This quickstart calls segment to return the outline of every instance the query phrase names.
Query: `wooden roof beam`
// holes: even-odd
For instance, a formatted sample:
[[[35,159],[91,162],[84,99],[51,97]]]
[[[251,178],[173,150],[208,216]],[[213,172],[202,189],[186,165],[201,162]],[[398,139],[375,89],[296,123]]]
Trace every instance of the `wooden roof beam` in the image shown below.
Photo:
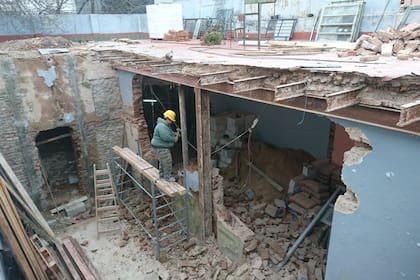
[[[177,73],[181,73],[182,71],[183,64],[181,63],[172,63],[170,64],[161,64],[151,65],[152,71],[152,73],[158,74]]]
[[[296,97],[303,96],[306,85],[306,80],[302,81],[285,84],[279,85],[275,87],[274,92],[275,90],[274,97],[274,101],[280,101]]]
[[[360,92],[364,87],[365,89],[365,85],[362,85],[348,90],[344,90],[339,92],[331,93],[326,95],[326,99],[327,105],[326,112],[329,112],[348,107],[358,104],[360,101],[358,96]]]
[[[263,88],[264,82],[264,80],[268,77],[266,76],[255,76],[257,77],[252,77],[235,80],[233,82],[233,93],[258,89]]]
[[[399,121],[398,120],[397,126],[398,126],[402,127],[410,124],[420,120],[420,99],[406,104],[401,105],[401,109]]]
[[[230,70],[226,70],[228,71],[224,71],[208,73],[200,74],[200,80],[199,78],[200,84],[201,86],[215,84],[221,83],[229,81],[229,75],[232,71]]]

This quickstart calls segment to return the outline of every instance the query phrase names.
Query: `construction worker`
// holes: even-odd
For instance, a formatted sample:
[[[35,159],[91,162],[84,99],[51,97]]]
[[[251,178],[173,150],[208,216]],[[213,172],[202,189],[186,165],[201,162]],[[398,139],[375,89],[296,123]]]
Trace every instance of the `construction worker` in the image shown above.
[[[176,181],[172,174],[172,158],[170,148],[173,147],[174,143],[178,141],[180,134],[179,132],[174,132],[170,125],[176,121],[176,115],[174,111],[170,110],[166,110],[163,114],[163,119],[159,117],[155,128],[151,142],[155,155],[159,162],[159,170],[160,178],[172,182]]]

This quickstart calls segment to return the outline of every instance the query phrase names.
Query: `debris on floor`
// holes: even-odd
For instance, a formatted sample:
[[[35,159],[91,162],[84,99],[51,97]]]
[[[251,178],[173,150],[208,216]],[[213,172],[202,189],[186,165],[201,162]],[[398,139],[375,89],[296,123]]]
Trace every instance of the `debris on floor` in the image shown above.
[[[390,28],[385,31],[379,31],[369,35],[363,34],[357,41],[354,50],[350,50],[338,53],[338,57],[353,56],[363,56],[359,59],[362,61],[373,61],[379,59],[378,54],[385,57],[395,56],[400,60],[407,60],[410,58],[420,58],[420,23],[411,23],[399,30]]]

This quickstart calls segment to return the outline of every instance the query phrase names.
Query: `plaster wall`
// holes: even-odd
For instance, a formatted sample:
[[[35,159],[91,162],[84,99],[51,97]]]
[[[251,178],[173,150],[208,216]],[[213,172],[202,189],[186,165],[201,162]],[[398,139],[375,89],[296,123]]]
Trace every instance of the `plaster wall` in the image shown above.
[[[345,164],[342,171],[343,182],[357,195],[359,202],[359,208],[352,214],[344,214],[338,211],[334,211],[328,257],[326,276],[326,280],[356,279],[360,280],[377,279],[418,279],[420,272],[420,227],[419,220],[420,206],[419,202],[420,192],[420,168],[418,163],[420,156],[420,137],[341,120],[333,120],[345,127],[353,127],[360,128],[367,138],[373,150],[365,156],[360,164],[350,166]]]
[[[4,16],[0,17],[0,36],[7,35],[43,34],[52,35],[95,34],[120,33],[148,32],[147,18],[146,14],[136,14],[124,15],[118,14],[110,15],[88,14],[62,14],[58,15],[32,16]]]
[[[329,138],[330,121],[326,118],[312,114],[304,114],[300,112],[270,105],[222,95],[218,94],[211,94],[211,113],[214,114],[230,111],[241,111],[253,113],[259,117],[259,121],[254,131],[254,136],[259,140],[277,147],[302,149],[310,153],[317,158],[326,158]]]
[[[70,127],[73,131],[72,135],[75,146],[80,187],[83,192],[87,191],[91,180],[90,168],[95,162],[99,168],[105,167],[105,163],[109,162],[110,148],[114,145],[121,145],[123,122],[121,118],[122,106],[118,83],[118,75],[110,66],[96,60],[94,56],[72,53],[50,56],[42,56],[37,53],[28,51],[25,55],[17,54],[10,56],[0,56],[0,103],[1,125],[0,150],[3,154],[37,204],[43,208],[45,204],[46,190],[42,189],[38,150],[35,143],[35,137],[39,132],[64,126]]]

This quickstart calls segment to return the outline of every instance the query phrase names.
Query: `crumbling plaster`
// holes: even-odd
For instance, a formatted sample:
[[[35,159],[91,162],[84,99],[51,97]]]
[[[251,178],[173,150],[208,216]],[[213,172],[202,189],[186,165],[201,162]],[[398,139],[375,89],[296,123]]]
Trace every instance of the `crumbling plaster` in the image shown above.
[[[0,103],[0,110],[4,112],[2,120],[2,137],[0,141],[1,151],[17,173],[18,177],[28,189],[37,204],[43,209],[46,205],[46,190],[43,190],[39,168],[39,157],[35,141],[36,135],[41,131],[52,129],[61,126],[70,126],[73,130],[72,137],[76,147],[78,173],[80,178],[80,188],[83,192],[87,191],[91,180],[89,171],[94,162],[101,168],[109,159],[111,145],[121,144],[123,122],[121,118],[122,104],[119,92],[117,72],[106,62],[101,62],[95,53],[85,53],[74,52],[49,56],[41,56],[37,52],[28,51],[24,55],[20,52],[12,52],[8,55],[0,57],[1,70],[0,79],[0,94],[7,102]]]
[[[418,264],[420,257],[420,226],[418,222],[420,187],[420,172],[418,163],[420,147],[420,137],[338,119],[332,119],[337,123],[356,132],[362,132],[358,140],[367,141],[373,150],[358,164],[344,164],[342,172],[343,181],[354,192],[354,196],[360,203],[356,211],[351,214],[342,212],[336,207],[333,218],[327,266],[326,279],[372,279],[372,274],[377,279],[417,279],[420,271]],[[353,196],[350,192],[346,196]],[[358,133],[349,133],[354,136]]]

